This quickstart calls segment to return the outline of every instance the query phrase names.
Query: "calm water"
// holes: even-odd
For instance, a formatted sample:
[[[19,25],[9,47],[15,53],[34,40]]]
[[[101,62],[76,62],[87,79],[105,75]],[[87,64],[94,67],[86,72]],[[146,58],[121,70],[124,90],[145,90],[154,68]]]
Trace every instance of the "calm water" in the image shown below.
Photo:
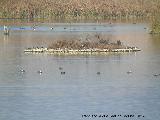
[[[129,118],[119,117],[113,119],[120,120],[158,120],[160,117],[160,76],[158,77],[152,76],[155,74],[160,74],[160,37],[156,36],[152,36],[147,32],[148,25],[144,23],[133,24],[125,23],[116,23],[112,24],[104,23],[80,23],[70,24],[66,23],[62,24],[59,23],[55,24],[38,24],[35,31],[33,31],[30,24],[23,25],[10,25],[11,32],[9,36],[3,36],[3,25],[0,26],[0,120],[70,120],[107,119],[109,120],[113,118],[85,118],[81,116],[85,114],[91,115],[96,114],[100,115],[103,114],[110,115],[114,114],[119,115],[117,114],[126,115],[124,114],[144,115],[144,118],[140,117]],[[95,34],[100,34],[105,38],[113,41],[120,40],[126,45],[133,46],[137,46],[143,50],[136,53],[112,54],[104,56],[58,56],[43,54],[24,54],[23,50],[28,47],[39,46],[49,46],[54,40],[67,39],[77,39],[84,40],[86,37],[90,40],[94,39]],[[25,70],[25,74],[20,72],[21,68]],[[61,71],[65,71],[67,73],[61,76]],[[42,74],[37,73],[38,70],[43,70]],[[131,75],[126,73],[131,70]],[[63,68],[63,70],[59,70],[59,66]],[[96,75],[98,71],[101,75]],[[53,30],[49,29],[54,26]]]

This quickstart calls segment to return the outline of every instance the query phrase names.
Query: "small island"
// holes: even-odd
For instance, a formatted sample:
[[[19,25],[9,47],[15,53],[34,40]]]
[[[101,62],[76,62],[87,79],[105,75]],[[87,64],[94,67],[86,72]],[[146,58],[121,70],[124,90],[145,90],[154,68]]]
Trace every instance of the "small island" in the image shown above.
[[[121,41],[119,39],[118,41],[114,43],[108,40],[101,39],[97,41],[90,41],[72,40],[60,40],[56,41],[52,44],[45,48],[43,47],[38,47],[28,48],[23,51],[26,53],[39,53],[56,54],[75,55],[82,54],[106,54],[112,52],[133,52],[142,51],[137,47],[131,47],[123,45]]]

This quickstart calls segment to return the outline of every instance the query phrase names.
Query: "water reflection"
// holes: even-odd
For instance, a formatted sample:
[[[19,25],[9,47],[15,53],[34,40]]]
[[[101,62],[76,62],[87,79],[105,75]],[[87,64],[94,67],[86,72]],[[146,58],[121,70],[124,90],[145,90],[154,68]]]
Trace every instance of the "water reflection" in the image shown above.
[[[39,26],[46,29],[44,31],[40,29],[36,31],[28,30],[12,30],[10,36],[4,36],[2,31],[0,31],[0,107],[0,119],[6,120],[10,119],[15,120],[25,119],[44,120],[51,120],[55,118],[59,120],[70,119],[81,119],[81,114],[102,113],[106,113],[110,114],[117,113],[131,114],[133,113],[145,115],[145,119],[151,120],[154,119],[158,119],[160,104],[159,106],[160,90],[159,88],[160,84],[159,77],[154,77],[153,73],[160,73],[159,64],[160,66],[160,58],[159,54],[160,48],[158,44],[159,37],[149,35],[144,28],[148,25],[144,24],[124,24],[114,24],[112,26],[107,26],[107,31],[100,31],[104,24],[98,25],[88,25],[84,26],[89,30],[92,29],[96,26],[96,30],[84,32],[83,29],[77,28],[81,25],[75,25],[70,28],[74,29],[75,28],[82,31],[71,32],[67,31],[65,32],[59,31],[55,32],[50,30],[48,31],[48,26],[44,24]],[[24,54],[23,50],[28,47],[37,46],[48,46],[55,40],[61,40],[78,39],[85,40],[87,36],[89,40],[94,40],[96,34],[101,34],[105,39],[113,41],[120,40],[125,44],[132,46],[139,46],[143,51],[136,53],[112,54],[96,56],[59,56],[44,54]],[[62,24],[56,28],[60,30],[67,26]],[[41,75],[36,72],[41,69],[43,73]],[[133,74],[128,74],[126,73],[131,70]],[[25,69],[24,74],[19,70]],[[66,72],[62,76],[61,72]],[[99,71],[100,75],[96,75]],[[63,69],[59,69],[61,66]]]

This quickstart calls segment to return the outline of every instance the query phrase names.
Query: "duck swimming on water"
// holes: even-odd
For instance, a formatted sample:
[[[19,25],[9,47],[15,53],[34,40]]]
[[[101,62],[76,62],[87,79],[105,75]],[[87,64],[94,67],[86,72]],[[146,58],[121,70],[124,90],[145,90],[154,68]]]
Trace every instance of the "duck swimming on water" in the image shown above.
[[[59,67],[59,70],[63,70],[63,68],[61,67]]]
[[[64,75],[65,73],[66,72],[62,72],[60,73]]]
[[[156,77],[160,76],[160,74],[154,74],[155,78]]]
[[[100,72],[97,72],[97,75],[100,75]]]
[[[132,73],[131,69],[130,71],[127,71],[127,75],[128,74]]]

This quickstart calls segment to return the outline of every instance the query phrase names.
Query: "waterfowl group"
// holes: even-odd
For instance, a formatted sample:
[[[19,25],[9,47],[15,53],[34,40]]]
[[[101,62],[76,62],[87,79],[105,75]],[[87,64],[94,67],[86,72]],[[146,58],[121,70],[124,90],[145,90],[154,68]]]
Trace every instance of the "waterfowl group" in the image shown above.
[[[21,69],[20,72],[22,73],[27,72],[23,69]],[[42,70],[38,70],[37,73],[42,74]]]
[[[59,72],[62,74],[60,75],[65,75],[67,73],[64,71]],[[38,70],[37,73],[42,74],[43,73],[42,70]],[[26,71],[23,69],[20,70],[21,73],[25,73]],[[130,70],[126,72],[128,73],[126,74],[131,74],[133,72]],[[156,77],[160,76],[160,74],[154,74],[152,75]],[[99,75],[102,73],[98,71],[96,74]],[[61,67],[59,67],[59,70],[63,70],[63,68]]]
[[[66,72],[61,72],[62,75],[66,74],[64,73]]]
[[[38,74],[42,74],[43,73],[42,70],[38,70],[37,72]],[[23,73],[26,71],[23,69],[21,69],[20,72]],[[63,74],[67,73],[65,71],[61,71],[61,74],[65,75]],[[59,70],[63,70],[63,68],[61,67],[59,67]]]
[[[61,75],[64,75],[66,72],[65,71],[61,71]],[[63,70],[63,68],[61,67],[59,67],[59,70]]]

